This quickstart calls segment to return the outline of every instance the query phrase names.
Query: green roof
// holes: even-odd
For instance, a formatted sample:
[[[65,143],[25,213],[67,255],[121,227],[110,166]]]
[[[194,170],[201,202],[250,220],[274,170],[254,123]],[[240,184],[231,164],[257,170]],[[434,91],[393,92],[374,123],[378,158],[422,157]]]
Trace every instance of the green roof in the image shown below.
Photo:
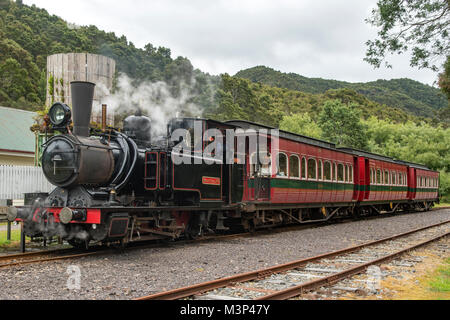
[[[30,131],[30,127],[34,124],[35,120],[32,118],[36,116],[36,113],[12,108],[0,107],[0,149],[25,152],[35,152],[35,137],[34,133]]]

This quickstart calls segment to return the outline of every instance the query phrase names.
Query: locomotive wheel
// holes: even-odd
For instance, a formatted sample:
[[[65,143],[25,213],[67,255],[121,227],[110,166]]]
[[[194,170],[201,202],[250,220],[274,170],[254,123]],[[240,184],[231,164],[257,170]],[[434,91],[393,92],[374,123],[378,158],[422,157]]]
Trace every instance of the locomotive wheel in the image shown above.
[[[185,232],[187,239],[194,240],[199,238],[203,236],[203,229],[201,224],[195,223],[190,223],[187,228]]]
[[[66,241],[72,246],[78,249],[87,250],[89,249],[89,241],[87,240],[83,240],[75,238],[74,239],[70,239]]]

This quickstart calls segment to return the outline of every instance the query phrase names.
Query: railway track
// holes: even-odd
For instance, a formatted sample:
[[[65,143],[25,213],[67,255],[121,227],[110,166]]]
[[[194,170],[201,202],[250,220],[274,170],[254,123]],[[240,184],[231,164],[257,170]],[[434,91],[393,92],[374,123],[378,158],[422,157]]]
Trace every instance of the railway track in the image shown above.
[[[390,237],[305,259],[295,261],[285,264],[228,277],[177,289],[154,294],[136,299],[137,300],[168,300],[185,299],[202,300],[217,299],[226,300],[243,299],[248,300],[252,299],[259,300],[282,300],[296,297],[312,289],[331,285],[365,271],[371,266],[390,260],[410,251],[448,236],[450,220],[424,227]]]
[[[87,252],[79,249],[69,248],[50,250],[46,250],[24,253],[0,256],[0,269],[10,267],[22,265],[79,258],[95,255],[117,252],[119,250],[113,246],[113,248],[101,246],[91,246]],[[184,244],[209,241],[217,241],[239,237],[264,235],[269,233],[276,233],[294,231],[298,231],[304,229],[321,226],[328,223],[352,223],[354,220],[348,218],[336,220],[332,222],[319,222],[310,224],[298,225],[293,225],[274,227],[258,230],[252,233],[248,232],[220,235],[206,236],[193,240],[182,240],[173,242],[169,241],[164,242],[144,241],[140,241],[128,244],[125,250],[152,248],[160,247],[175,244]],[[365,220],[377,219],[390,217],[395,215],[395,213],[391,213],[380,216],[373,216],[361,218]],[[439,210],[447,208],[437,208],[431,210]]]

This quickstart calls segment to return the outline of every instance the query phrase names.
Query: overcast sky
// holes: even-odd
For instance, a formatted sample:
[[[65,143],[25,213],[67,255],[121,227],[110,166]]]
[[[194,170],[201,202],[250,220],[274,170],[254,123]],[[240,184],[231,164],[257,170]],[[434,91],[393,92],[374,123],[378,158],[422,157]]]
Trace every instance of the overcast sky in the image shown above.
[[[240,70],[258,65],[265,65],[283,72],[293,72],[309,77],[316,77],[354,82],[365,82],[379,79],[410,78],[432,85],[438,75],[428,70],[419,70],[409,66],[409,55],[396,56],[391,59],[394,69],[375,69],[363,61],[366,49],[365,42],[376,37],[376,30],[365,23],[364,19],[369,17],[371,10],[376,4],[376,0],[253,0],[130,0],[126,1],[106,0],[82,0],[72,1],[50,0],[24,0],[27,5],[33,4],[61,17],[66,21],[80,25],[95,25],[100,29],[110,32],[115,32],[117,36],[125,35],[136,46],[142,48],[146,43],[171,48],[173,57],[182,56],[189,58],[194,67],[211,74],[229,73],[233,75]]]

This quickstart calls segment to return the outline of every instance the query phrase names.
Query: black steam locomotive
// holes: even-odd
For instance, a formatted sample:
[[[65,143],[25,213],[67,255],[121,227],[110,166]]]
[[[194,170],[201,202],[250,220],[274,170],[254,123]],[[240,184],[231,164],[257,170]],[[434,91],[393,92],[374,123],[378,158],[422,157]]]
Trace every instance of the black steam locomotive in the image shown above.
[[[54,130],[65,133],[53,137],[45,143],[42,158],[43,175],[57,188],[47,196],[35,199],[32,205],[20,208],[10,207],[8,215],[10,220],[24,220],[26,236],[60,236],[74,246],[86,247],[90,241],[101,242],[117,241],[126,242],[138,239],[175,238],[180,236],[195,237],[202,234],[204,230],[224,230],[222,211],[230,209],[231,197],[242,198],[242,188],[236,187],[231,195],[228,191],[233,183],[242,187],[242,171],[221,164],[203,165],[173,165],[170,155],[175,143],[170,141],[170,133],[177,129],[185,129],[193,133],[195,121],[205,127],[220,127],[224,129],[233,127],[215,121],[189,118],[173,119],[167,124],[167,136],[151,141],[151,120],[144,116],[130,116],[124,120],[123,131],[109,130],[105,132],[95,132],[89,126],[95,85],[87,82],[71,82],[72,110],[66,104],[56,103],[51,107],[48,115]],[[73,133],[68,125],[73,119]],[[221,209],[212,212],[212,207]]]

